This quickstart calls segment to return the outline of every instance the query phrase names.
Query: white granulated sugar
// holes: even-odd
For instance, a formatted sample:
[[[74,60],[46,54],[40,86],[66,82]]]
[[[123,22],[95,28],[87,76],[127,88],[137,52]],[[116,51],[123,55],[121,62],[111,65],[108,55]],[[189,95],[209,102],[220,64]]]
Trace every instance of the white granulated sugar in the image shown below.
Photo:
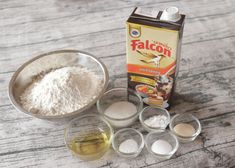
[[[21,103],[26,110],[44,115],[49,116],[64,114],[72,112],[79,109],[83,107],[93,100],[99,94],[102,81],[95,73],[90,70],[86,68],[72,66],[74,67],[65,67],[54,70],[40,77],[27,87],[23,93],[20,98],[21,99]]]
[[[137,109],[135,105],[133,103],[126,101],[118,101],[120,102],[116,102],[112,104],[106,109],[104,113],[108,116],[116,119],[120,119],[127,118],[137,113]]]

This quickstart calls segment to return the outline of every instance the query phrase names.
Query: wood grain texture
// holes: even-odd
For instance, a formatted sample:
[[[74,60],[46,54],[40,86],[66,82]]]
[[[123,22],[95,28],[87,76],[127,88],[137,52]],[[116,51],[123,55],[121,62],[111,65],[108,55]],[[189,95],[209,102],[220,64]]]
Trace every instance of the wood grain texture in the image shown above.
[[[137,0],[128,1],[124,0],[113,1],[109,0],[65,0],[33,0],[29,1],[23,0],[11,0],[7,1],[1,0],[0,5],[0,134],[0,167],[7,168],[55,167],[110,168],[129,168],[184,167],[191,168],[214,167],[235,167],[235,47],[235,24],[234,20],[235,14],[235,0],[199,0],[195,1],[181,0],[151,0],[147,1]],[[125,21],[135,6],[155,7],[159,9],[172,5],[177,6],[187,15],[184,34],[179,76],[176,91],[174,104],[171,113],[192,113],[200,119],[202,126],[202,133],[194,142],[182,145],[174,157],[169,160],[160,161],[151,156],[145,149],[137,159],[126,159],[118,157],[112,150],[100,160],[89,162],[85,162],[73,157],[64,145],[63,132],[67,122],[52,122],[44,121],[28,116],[17,111],[11,105],[7,95],[7,86],[13,72],[23,63],[39,53],[58,49],[73,48],[89,52],[102,59],[108,68],[110,75],[110,88],[115,87],[126,86],[125,51]],[[136,128],[145,134],[138,121],[132,127]],[[89,112],[94,114],[97,108],[93,107]]]

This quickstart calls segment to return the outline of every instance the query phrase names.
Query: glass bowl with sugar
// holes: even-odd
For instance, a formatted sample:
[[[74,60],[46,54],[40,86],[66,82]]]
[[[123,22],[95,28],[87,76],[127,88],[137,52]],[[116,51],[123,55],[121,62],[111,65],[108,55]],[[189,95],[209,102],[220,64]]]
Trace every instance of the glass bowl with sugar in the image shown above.
[[[143,107],[143,102],[140,96],[135,92],[126,88],[114,88],[104,93],[101,97],[97,102],[97,108],[99,113],[114,127],[118,128],[130,126],[133,122],[135,122],[138,117],[139,114]]]

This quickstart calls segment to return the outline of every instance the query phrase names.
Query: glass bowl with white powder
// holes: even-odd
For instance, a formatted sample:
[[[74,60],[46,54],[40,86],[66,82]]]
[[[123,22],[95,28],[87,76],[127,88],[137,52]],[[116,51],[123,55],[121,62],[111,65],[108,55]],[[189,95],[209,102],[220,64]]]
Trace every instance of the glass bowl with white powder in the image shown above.
[[[152,132],[148,133],[145,139],[145,145],[149,153],[150,153],[154,156],[160,160],[163,160],[171,158],[178,149],[179,145],[178,139],[177,139],[175,135],[168,131],[163,131],[165,132]]]
[[[104,93],[101,97],[97,102],[97,107],[100,114],[113,126],[117,128],[125,127],[129,126],[134,122],[135,122],[138,117],[139,114],[143,107],[143,102],[140,96],[135,92],[126,88],[114,88]]]
[[[20,111],[38,118],[52,120],[68,118],[75,116],[95,104],[99,97],[103,94],[107,87],[109,78],[107,69],[101,61],[95,57],[87,53],[76,50],[58,50],[56,51],[48,52],[35,57],[22,65],[14,74],[11,79],[9,85],[9,97],[14,107]]]
[[[149,132],[153,131],[160,132],[165,130],[170,121],[170,116],[169,112],[165,109],[159,107],[155,107],[147,106],[141,112],[139,116],[139,118],[140,122],[145,130]]]
[[[118,155],[122,157],[131,158],[137,157],[141,152],[143,150],[144,144],[144,138],[142,134],[137,130],[132,128],[124,128],[122,129],[121,129],[115,133],[112,140],[112,144],[113,148]]]

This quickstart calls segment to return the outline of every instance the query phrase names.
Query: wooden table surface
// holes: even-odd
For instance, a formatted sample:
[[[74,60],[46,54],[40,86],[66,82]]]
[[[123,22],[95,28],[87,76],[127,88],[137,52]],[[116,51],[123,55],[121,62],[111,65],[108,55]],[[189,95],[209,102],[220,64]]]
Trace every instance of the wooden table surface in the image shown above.
[[[60,167],[67,168],[129,168],[184,167],[188,168],[219,167],[235,167],[235,27],[235,0],[150,0],[146,1],[142,0],[121,0],[115,1],[107,0],[0,0],[0,110],[0,168],[11,167],[30,168],[35,167],[48,168]],[[39,53],[60,49],[77,49],[89,52],[102,59],[108,68],[111,78],[110,87],[126,86],[125,51],[125,22],[134,6],[154,7],[161,9],[170,6],[178,6],[187,16],[184,33],[179,78],[176,91],[176,96],[171,113],[192,113],[200,119],[202,126],[202,133],[194,142],[181,145],[178,151],[170,160],[158,161],[145,150],[136,159],[126,159],[118,157],[112,150],[100,160],[89,162],[85,162],[73,157],[64,145],[63,134],[66,122],[53,123],[34,118],[15,110],[8,98],[7,89],[9,80],[16,69],[23,63]],[[140,128],[138,121],[133,127]]]

